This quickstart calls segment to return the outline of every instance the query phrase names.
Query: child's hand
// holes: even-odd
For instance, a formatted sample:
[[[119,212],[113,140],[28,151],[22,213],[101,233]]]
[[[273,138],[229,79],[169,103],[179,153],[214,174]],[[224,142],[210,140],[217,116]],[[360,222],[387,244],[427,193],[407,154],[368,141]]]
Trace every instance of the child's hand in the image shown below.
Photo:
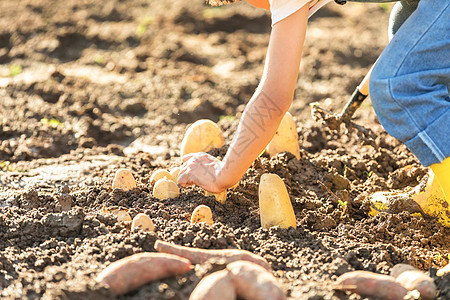
[[[183,163],[178,176],[178,182],[181,186],[186,187],[194,184],[210,192],[216,193],[224,191],[226,188],[221,181],[222,178],[219,174],[222,168],[222,162],[216,158],[204,152],[197,153],[191,153],[183,156]]]

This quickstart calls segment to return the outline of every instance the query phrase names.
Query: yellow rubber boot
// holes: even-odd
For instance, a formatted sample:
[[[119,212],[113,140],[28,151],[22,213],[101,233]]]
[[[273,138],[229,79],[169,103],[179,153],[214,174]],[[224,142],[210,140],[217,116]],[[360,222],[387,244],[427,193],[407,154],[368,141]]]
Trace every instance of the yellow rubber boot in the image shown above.
[[[438,164],[434,164],[430,166],[436,176],[438,180],[448,202],[449,200],[450,202],[450,156],[443,161],[443,162]]]
[[[446,197],[437,178],[432,170],[430,170],[425,181],[422,182],[409,192],[393,191],[395,192],[377,192],[370,196],[371,208],[369,215],[373,216],[382,211],[388,211],[391,199],[396,198],[411,199],[415,201],[426,214],[436,218],[438,222],[447,227],[450,227],[450,202]]]
[[[450,227],[450,202],[446,198],[443,190],[438,180],[437,176],[430,170],[428,173],[428,179],[425,185],[421,184],[415,188],[413,190],[410,196],[422,209],[425,213],[433,217],[437,218],[438,222],[447,227]]]

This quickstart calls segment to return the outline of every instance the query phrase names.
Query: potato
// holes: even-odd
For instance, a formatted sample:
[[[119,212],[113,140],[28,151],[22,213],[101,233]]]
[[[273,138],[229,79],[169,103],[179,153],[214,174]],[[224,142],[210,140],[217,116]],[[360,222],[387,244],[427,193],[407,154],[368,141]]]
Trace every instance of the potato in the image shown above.
[[[158,169],[153,172],[151,177],[150,178],[150,183],[155,183],[159,180],[165,178],[166,178],[173,181],[173,177],[172,176],[167,170],[163,169]]]
[[[183,257],[189,260],[193,264],[201,264],[209,260],[223,260],[227,264],[240,260],[248,261],[258,265],[271,272],[271,267],[267,260],[260,256],[246,250],[238,249],[202,249],[176,245],[159,240],[154,243],[154,248],[159,252],[171,254]]]
[[[178,175],[180,171],[181,168],[179,167],[174,167],[174,168],[170,170],[170,173],[174,182],[177,183],[178,183],[177,181]]]
[[[296,227],[296,220],[294,211],[291,203],[290,198],[283,181],[277,174],[262,174],[259,187],[259,198],[260,214],[261,226],[267,229],[274,226],[279,226],[283,228]]]
[[[211,210],[208,206],[204,205],[201,205],[197,206],[192,214],[191,220],[191,224],[197,223],[201,223],[203,222],[209,225],[213,225],[214,223]]]
[[[209,197],[210,196],[214,196],[216,200],[217,201],[223,204],[226,202],[227,196],[227,190],[224,191],[220,193],[214,193],[206,191],[203,192],[205,192],[205,196]]]
[[[190,153],[203,152],[207,152],[215,148],[219,148],[223,146],[225,142],[224,137],[222,131],[218,125],[212,121],[206,119],[202,119],[193,123],[187,130],[182,141],[181,146],[181,158],[185,155]]]
[[[115,216],[116,216],[118,222],[131,222],[132,220],[131,216],[130,215],[127,210],[123,209],[114,209],[108,210],[107,208],[103,208],[102,213],[109,213],[114,215]]]
[[[226,266],[230,273],[231,280],[238,296],[243,299],[250,300],[264,300],[268,299],[275,300],[282,300],[287,299],[283,291],[278,285],[276,279],[272,274],[262,267],[253,263],[246,261],[235,261]]]
[[[133,218],[133,219],[131,227],[131,231],[134,231],[134,229],[139,228],[140,228],[144,231],[154,231],[154,225],[151,219],[146,214],[140,213]]]
[[[287,111],[270,143],[266,146],[266,151],[270,156],[274,156],[278,153],[286,151],[292,153],[298,159],[300,158],[299,143],[298,135],[295,121],[290,113]]]
[[[113,181],[112,186],[113,189],[117,188],[126,191],[136,188],[136,183],[131,171],[127,169],[118,169],[116,173]]]
[[[185,273],[192,269],[191,263],[186,259],[174,255],[157,253],[138,253],[112,263],[97,276],[96,281],[105,285],[117,295],[121,295],[134,290],[149,282]]]
[[[397,264],[391,269],[390,276],[396,278],[402,273],[406,271],[416,270],[417,269],[412,266],[407,264]]]
[[[409,291],[400,284],[401,283],[396,282],[394,277],[386,275],[374,273],[366,271],[353,271],[344,274],[338,277],[335,285],[333,288],[336,290],[348,291],[356,293],[359,295],[369,297],[374,297],[387,300],[402,300]]]
[[[407,289],[411,291],[415,290],[419,291],[422,299],[434,299],[437,293],[437,289],[432,278],[427,275],[423,272],[409,265],[405,264],[398,264],[391,269],[391,274],[396,280],[400,284]]]
[[[153,190],[153,196],[161,200],[178,197],[180,192],[178,187],[176,183],[174,181],[164,178],[162,178],[157,181],[154,185]]]
[[[215,272],[204,277],[197,285],[194,290],[190,295],[189,300],[210,300],[214,299],[229,300],[236,300],[236,295],[235,290],[233,286],[229,272],[226,269],[221,271]]]

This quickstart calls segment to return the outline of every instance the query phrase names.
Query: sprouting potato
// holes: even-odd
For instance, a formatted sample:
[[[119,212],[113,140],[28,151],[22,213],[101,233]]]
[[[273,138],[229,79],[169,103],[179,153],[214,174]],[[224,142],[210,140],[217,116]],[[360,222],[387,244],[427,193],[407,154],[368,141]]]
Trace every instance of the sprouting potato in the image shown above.
[[[171,180],[166,178],[162,178],[157,181],[154,185],[153,190],[153,196],[161,200],[178,197],[180,192],[178,187],[176,183],[175,182]]]
[[[259,187],[259,198],[260,214],[261,226],[267,229],[274,226],[279,226],[283,228],[296,227],[296,220],[294,211],[291,203],[290,198],[284,183],[278,175],[274,174],[262,174]]]
[[[171,169],[170,172],[171,175],[174,182],[177,183],[178,183],[177,181],[178,175],[179,173],[181,168],[179,167],[175,167]]]
[[[199,206],[195,208],[194,212],[192,214],[191,220],[191,224],[197,223],[201,223],[203,222],[209,225],[213,225],[214,223],[211,210],[208,206],[204,205],[199,205]]]
[[[269,144],[266,146],[266,151],[270,156],[274,156],[278,153],[286,151],[292,153],[298,159],[300,158],[299,143],[297,130],[295,122],[292,115],[287,111],[278,128],[276,133]]]
[[[214,193],[206,191],[205,192],[205,196],[209,197],[210,196],[214,196],[216,200],[217,201],[223,204],[224,204],[227,198],[227,190],[224,191],[219,193]]]
[[[173,177],[172,176],[167,170],[163,169],[159,169],[153,172],[151,177],[150,178],[150,182],[153,183],[154,183],[161,179],[166,178],[173,181]]]
[[[218,125],[212,121],[206,119],[202,119],[197,121],[190,126],[187,130],[182,141],[181,146],[181,156],[191,153],[200,152],[206,152],[212,149],[222,147],[224,144],[224,137],[222,131]]]
[[[131,231],[134,231],[134,229],[139,228],[140,228],[144,231],[154,231],[154,225],[151,219],[146,214],[140,213],[133,218],[133,219],[131,227]]]
[[[118,169],[116,173],[112,185],[112,189],[116,188],[121,189],[125,191],[131,190],[136,187],[136,183],[131,171],[128,169]]]

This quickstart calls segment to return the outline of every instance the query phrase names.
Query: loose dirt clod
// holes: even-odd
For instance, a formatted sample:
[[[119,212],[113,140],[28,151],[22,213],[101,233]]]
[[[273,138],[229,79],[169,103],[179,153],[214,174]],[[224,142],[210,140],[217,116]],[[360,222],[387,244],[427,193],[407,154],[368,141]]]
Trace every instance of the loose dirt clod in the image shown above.
[[[275,174],[262,174],[259,187],[259,196],[260,216],[261,226],[267,229],[274,226],[279,226],[283,228],[296,227],[296,220],[294,211],[287,191],[285,185],[279,176]]]
[[[144,231],[154,231],[154,225],[152,220],[146,214],[140,213],[133,218],[133,219],[131,227],[131,231],[133,231],[137,228],[139,228],[143,230]]]
[[[241,298],[249,300],[262,300],[269,299],[278,300],[287,299],[282,289],[279,287],[275,278],[272,274],[262,267],[251,262],[245,261],[237,261],[229,264],[227,267],[230,273],[231,280],[238,296]]]
[[[213,225],[214,223],[211,210],[208,206],[204,205],[198,205],[194,210],[192,214],[191,220],[191,224],[200,223],[204,222],[205,223],[209,225]]]
[[[211,120],[203,119],[195,122],[188,128],[185,134],[181,144],[181,158],[185,155],[190,153],[201,152],[207,152],[213,149],[222,147],[225,143],[223,133],[219,126]]]
[[[167,170],[163,169],[159,169],[153,172],[151,177],[150,178],[150,183],[155,183],[159,180],[165,178],[174,181],[172,175]]]
[[[172,254],[186,258],[191,261],[192,264],[200,264],[205,262],[211,259],[224,259],[225,263],[229,263],[240,260],[248,261],[258,265],[269,271],[272,270],[267,260],[257,255],[245,250],[237,249],[232,249],[214,250],[194,248],[181,246],[172,244],[159,240],[157,240],[154,245],[155,249],[159,252]]]
[[[393,300],[402,300],[408,292],[408,290],[395,280],[395,278],[391,276],[365,271],[352,271],[339,276],[335,283],[334,289],[337,290],[348,291],[359,294],[359,295],[369,297],[375,297],[380,299]]]
[[[106,285],[117,295],[121,295],[134,290],[143,285],[151,281],[169,277],[185,273],[191,269],[191,263],[186,259],[169,254],[153,253],[138,253],[112,263],[97,276],[96,281]]]
[[[164,178],[162,178],[157,181],[154,185],[153,190],[153,196],[161,200],[169,199],[178,197],[180,192],[178,187],[176,183],[174,181]]]
[[[116,188],[121,189],[125,191],[131,190],[135,188],[136,188],[136,183],[131,171],[127,169],[120,169],[116,172],[112,185],[112,189]]]
[[[289,112],[286,112],[274,136],[266,148],[266,152],[271,156],[273,156],[284,151],[292,153],[298,159],[300,159],[299,142],[296,124],[292,116]]]
[[[221,271],[215,272],[204,277],[198,284],[194,290],[190,295],[189,300],[210,300],[215,299],[228,300],[232,300],[236,299],[236,295],[234,287],[232,283],[230,275],[228,270],[223,270]]]

